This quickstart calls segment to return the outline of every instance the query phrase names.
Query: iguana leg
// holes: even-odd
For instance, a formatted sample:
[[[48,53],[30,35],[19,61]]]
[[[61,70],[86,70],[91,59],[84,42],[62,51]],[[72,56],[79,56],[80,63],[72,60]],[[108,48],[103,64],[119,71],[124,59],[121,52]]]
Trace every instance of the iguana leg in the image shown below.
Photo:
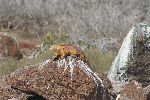
[[[60,57],[61,56],[56,54],[52,57],[53,61],[54,61],[59,59]]]
[[[74,55],[70,55],[74,58],[79,57],[75,55]]]
[[[63,54],[61,57],[61,59],[64,59],[66,56],[66,54]]]

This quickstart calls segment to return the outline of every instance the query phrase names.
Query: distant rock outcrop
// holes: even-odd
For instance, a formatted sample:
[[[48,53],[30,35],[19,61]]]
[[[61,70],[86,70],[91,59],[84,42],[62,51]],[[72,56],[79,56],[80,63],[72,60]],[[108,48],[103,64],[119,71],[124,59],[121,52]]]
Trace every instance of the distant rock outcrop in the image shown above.
[[[55,61],[54,61],[50,59],[43,62],[39,64],[32,66],[27,66],[23,68],[17,70],[5,78],[5,83],[10,87],[6,88],[12,90],[15,92],[8,91],[8,93],[7,94],[3,93],[3,88],[5,91],[5,88],[1,87],[2,88],[2,92],[0,92],[0,99],[6,100],[8,100],[4,98],[14,98],[18,99],[18,95],[16,95],[16,91],[19,91],[19,94],[22,95],[22,99],[25,100],[33,100],[32,98],[37,98],[34,100],[107,100],[106,98],[110,98],[108,100],[111,100],[111,98],[114,98],[112,94],[106,90],[106,88],[108,89],[111,84],[109,82],[106,78],[106,77],[101,76],[102,80],[101,80],[99,76],[90,69],[87,64],[86,64],[81,60],[77,57],[67,56],[67,57],[63,59],[59,59]]]
[[[0,55],[1,59],[3,57],[12,57],[17,59],[18,60],[23,58],[23,56],[19,48],[18,49],[18,45],[15,39],[11,36],[6,33],[2,32],[0,32]]]

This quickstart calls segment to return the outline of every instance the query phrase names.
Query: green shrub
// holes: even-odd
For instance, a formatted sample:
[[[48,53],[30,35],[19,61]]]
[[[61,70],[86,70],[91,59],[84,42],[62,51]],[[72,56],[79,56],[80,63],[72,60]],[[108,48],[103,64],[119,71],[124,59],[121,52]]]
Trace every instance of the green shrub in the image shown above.
[[[114,55],[112,54],[106,54],[101,51],[99,51],[101,50],[95,47],[92,47],[88,49],[85,51],[85,53],[89,61],[89,63],[90,63],[93,70],[98,73],[102,73],[108,71],[111,65],[113,60],[114,60]]]
[[[73,42],[67,34],[61,34],[57,35],[57,34],[48,33],[44,38],[43,41],[44,45],[48,45],[59,44],[72,44]]]

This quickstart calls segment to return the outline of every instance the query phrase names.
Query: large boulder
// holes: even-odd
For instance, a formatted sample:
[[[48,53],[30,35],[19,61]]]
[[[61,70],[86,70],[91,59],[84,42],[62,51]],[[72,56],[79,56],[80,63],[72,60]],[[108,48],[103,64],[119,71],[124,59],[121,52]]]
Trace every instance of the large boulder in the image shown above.
[[[138,25],[133,27],[129,33],[128,33],[123,42],[118,54],[115,59],[108,74],[108,78],[114,83],[124,83],[128,81],[129,80],[137,80],[137,81],[142,83],[147,82],[147,86],[150,81],[150,63],[149,65],[150,57],[150,26],[144,24],[140,24]]]
[[[135,42],[133,46],[132,56],[130,56],[130,61],[128,63],[128,67],[126,71],[127,77],[128,75],[128,80],[136,80],[141,83],[144,87],[148,85],[150,85],[150,26],[146,25],[141,26],[137,27],[136,31],[136,35]]]
[[[115,92],[116,93],[121,93],[122,99],[120,100],[125,100],[128,98],[130,98],[132,100],[145,100],[143,96],[143,94],[144,94],[142,89],[144,88],[149,85],[150,85],[150,26],[145,24],[141,24],[134,26],[131,30],[127,35],[124,40],[118,54],[115,59],[108,74],[108,77],[112,83],[113,89]],[[128,82],[132,81],[133,80],[137,81],[137,83],[141,84],[141,86],[136,86],[136,83],[132,82],[129,85]],[[149,98],[150,97],[149,95],[145,98]],[[139,87],[141,88],[141,90],[140,91]],[[126,85],[127,84],[127,87]],[[136,96],[137,95],[139,96]]]
[[[70,56],[68,56],[68,57],[54,61],[50,59],[43,62],[39,64],[31,66],[27,66],[17,70],[8,76],[6,78],[6,82],[11,88],[12,89],[16,91],[21,91],[19,92],[24,93],[27,95],[31,95],[27,99],[28,100],[33,100],[31,96],[35,96],[38,97],[36,100],[53,100],[51,99],[58,100],[109,100],[114,97],[104,89],[110,86],[108,85],[105,86],[105,84],[110,81],[103,77],[103,80],[101,80],[101,78],[88,67],[88,65],[78,58]],[[3,95],[2,93],[3,97],[7,96],[11,98],[10,95]],[[103,81],[104,79],[105,81],[103,85]],[[26,100],[24,97],[23,100]],[[15,98],[18,99],[18,97]],[[38,99],[41,98],[43,99]]]

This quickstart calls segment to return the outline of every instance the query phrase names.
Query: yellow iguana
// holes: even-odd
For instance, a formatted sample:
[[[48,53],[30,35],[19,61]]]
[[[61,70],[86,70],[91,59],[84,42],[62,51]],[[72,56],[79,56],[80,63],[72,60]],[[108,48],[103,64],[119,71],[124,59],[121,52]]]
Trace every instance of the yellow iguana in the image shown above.
[[[66,45],[60,44],[58,45],[54,45],[50,47],[50,51],[51,50],[55,53],[55,57],[54,55],[53,60],[55,60],[59,58],[63,59],[64,58],[71,55],[72,56],[76,56],[80,58],[81,60],[89,65],[89,63],[85,55],[82,51],[81,49],[80,49],[76,46],[70,45]]]

